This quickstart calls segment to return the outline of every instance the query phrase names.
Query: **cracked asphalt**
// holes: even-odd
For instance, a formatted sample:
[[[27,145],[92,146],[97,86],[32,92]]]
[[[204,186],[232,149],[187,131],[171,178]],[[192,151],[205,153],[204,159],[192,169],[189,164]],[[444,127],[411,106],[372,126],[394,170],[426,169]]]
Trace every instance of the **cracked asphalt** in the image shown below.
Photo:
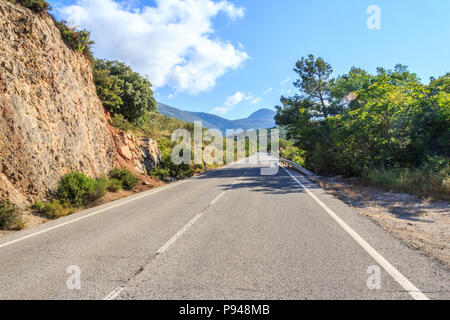
[[[368,289],[368,267],[379,265],[325,210],[282,169],[274,176],[260,176],[260,169],[268,163],[255,165],[235,164],[165,188],[119,200],[29,229],[0,238],[0,299],[103,299],[119,288],[116,299],[411,299],[411,295],[387,272],[381,268],[379,289]],[[409,247],[376,224],[362,216],[297,173],[290,171],[322,201],[422,292],[430,299],[450,299],[450,272],[441,265],[419,252]],[[70,290],[65,283],[71,275],[67,273],[67,268],[74,265],[81,269],[80,290]],[[194,222],[180,234],[179,232],[194,218]],[[169,240],[170,244],[163,252],[159,251]]]

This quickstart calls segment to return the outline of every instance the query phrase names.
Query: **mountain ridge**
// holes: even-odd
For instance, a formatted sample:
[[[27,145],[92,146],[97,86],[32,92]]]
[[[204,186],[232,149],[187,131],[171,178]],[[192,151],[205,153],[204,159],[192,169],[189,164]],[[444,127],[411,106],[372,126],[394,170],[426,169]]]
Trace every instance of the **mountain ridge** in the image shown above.
[[[183,110],[158,102],[157,105],[157,109],[161,114],[187,122],[202,121],[202,125],[206,128],[213,128],[218,129],[224,133],[228,129],[241,129],[245,130],[252,129],[260,129],[271,128],[275,126],[274,117],[276,113],[272,110],[263,108],[252,113],[249,117],[235,120],[229,120],[213,114],[202,112],[192,112]]]

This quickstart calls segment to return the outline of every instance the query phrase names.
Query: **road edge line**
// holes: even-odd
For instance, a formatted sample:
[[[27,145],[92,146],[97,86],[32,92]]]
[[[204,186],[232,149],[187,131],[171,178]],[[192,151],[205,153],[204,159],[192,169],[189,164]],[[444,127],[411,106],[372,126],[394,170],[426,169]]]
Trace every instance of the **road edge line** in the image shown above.
[[[404,276],[366,241],[355,231],[347,224],[332,210],[325,204],[310,190],[285,168],[281,166],[291,177],[298,184],[327,212],[329,216],[335,220],[361,247],[385,269],[409,294],[414,300],[429,300],[429,298],[424,294]]]

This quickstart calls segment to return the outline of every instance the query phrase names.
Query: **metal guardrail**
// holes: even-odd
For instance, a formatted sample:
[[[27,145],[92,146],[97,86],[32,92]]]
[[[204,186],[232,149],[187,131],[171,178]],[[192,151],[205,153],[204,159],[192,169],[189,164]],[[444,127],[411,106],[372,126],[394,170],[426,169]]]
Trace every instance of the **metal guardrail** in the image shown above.
[[[297,164],[291,161],[280,157],[276,155],[272,154],[272,156],[274,156],[278,158],[280,163],[282,163],[286,165],[286,166],[298,171],[304,175],[309,177],[310,176],[314,176],[314,174],[308,170]]]

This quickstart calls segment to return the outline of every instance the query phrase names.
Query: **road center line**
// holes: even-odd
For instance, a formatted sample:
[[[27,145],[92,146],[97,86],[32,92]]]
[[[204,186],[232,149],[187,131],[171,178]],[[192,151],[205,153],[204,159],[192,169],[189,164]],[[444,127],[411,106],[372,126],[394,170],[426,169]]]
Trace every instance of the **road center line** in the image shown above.
[[[202,217],[206,213],[206,209],[200,213],[195,216],[185,225],[156,252],[155,256],[163,253],[185,233],[189,229],[194,225],[196,221]],[[102,300],[113,300],[117,298],[125,289],[123,286],[116,288]],[[222,198],[226,191],[222,191],[221,193],[208,204],[206,208],[208,208],[215,204],[221,198]],[[236,184],[239,180],[235,180],[232,185]]]
[[[329,215],[373,258],[407,291],[413,299],[418,300],[428,300],[430,299],[426,296],[404,276],[381,255],[360,236],[348,225],[333,211],[326,205],[304,185],[293,175],[287,169],[282,166],[279,166],[282,168],[291,176],[293,180],[303,188]]]

